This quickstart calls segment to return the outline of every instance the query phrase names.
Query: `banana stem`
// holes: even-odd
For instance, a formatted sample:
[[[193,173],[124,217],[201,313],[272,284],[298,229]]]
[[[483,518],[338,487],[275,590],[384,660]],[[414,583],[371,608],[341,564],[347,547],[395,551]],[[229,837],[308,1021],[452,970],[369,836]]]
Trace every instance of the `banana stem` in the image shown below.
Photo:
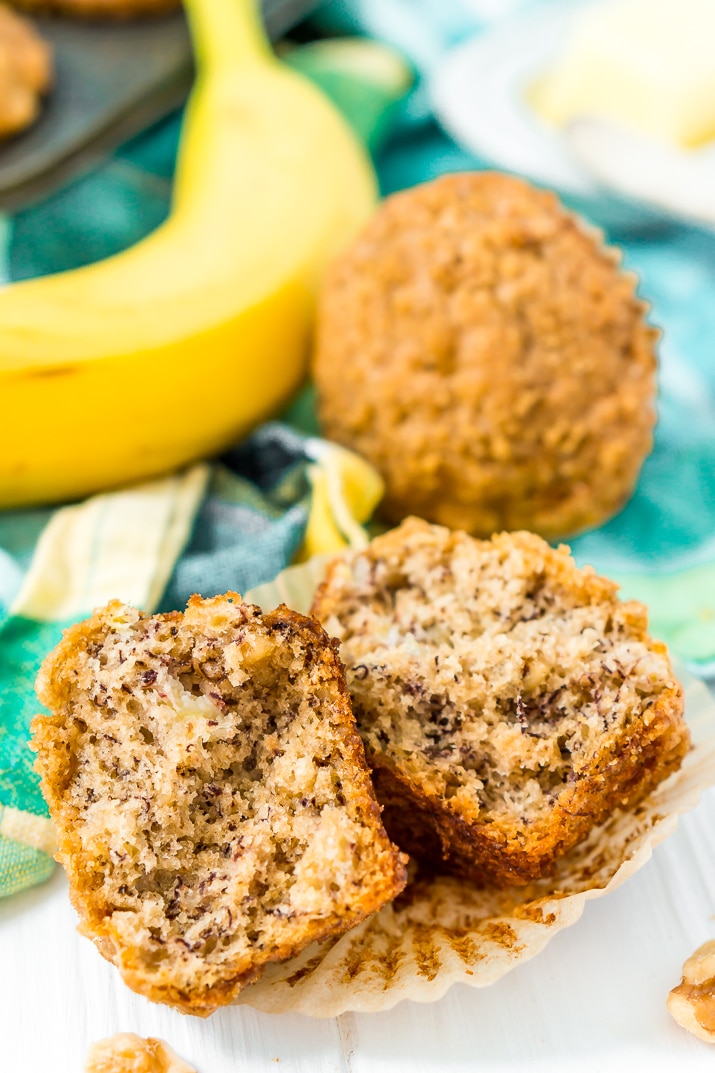
[[[261,63],[272,57],[272,50],[264,32],[257,0],[183,0],[189,22],[197,65],[200,71],[215,70],[223,66],[233,67],[250,63]]]

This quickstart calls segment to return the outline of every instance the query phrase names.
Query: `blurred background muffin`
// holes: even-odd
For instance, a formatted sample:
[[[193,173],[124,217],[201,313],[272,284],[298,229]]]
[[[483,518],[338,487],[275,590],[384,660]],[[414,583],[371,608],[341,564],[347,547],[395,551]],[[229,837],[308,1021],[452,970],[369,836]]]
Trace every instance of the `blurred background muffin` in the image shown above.
[[[611,516],[627,501],[651,446],[654,421],[656,332],[644,322],[645,305],[636,298],[634,277],[619,270],[617,255],[562,207],[558,199],[518,179],[495,173],[465,173],[443,177],[387,199],[360,237],[335,265],[321,295],[314,368],[324,434],[361,453],[377,467],[388,485],[383,512],[394,522],[411,513],[483,536],[500,529],[528,528],[554,539],[594,526]]]
[[[52,76],[52,60],[50,48],[37,33],[27,20],[18,16],[5,5],[0,4],[0,138],[8,137],[19,132],[31,124],[39,112],[42,96],[49,88]]]
[[[131,18],[136,16],[160,14],[178,8],[181,0],[12,0],[13,6],[34,13],[55,13],[65,15],[93,18]]]

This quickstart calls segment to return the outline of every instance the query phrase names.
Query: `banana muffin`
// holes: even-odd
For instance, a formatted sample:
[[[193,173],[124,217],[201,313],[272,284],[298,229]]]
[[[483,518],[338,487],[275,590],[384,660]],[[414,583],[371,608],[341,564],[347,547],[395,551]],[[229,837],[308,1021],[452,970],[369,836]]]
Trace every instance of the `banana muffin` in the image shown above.
[[[5,138],[18,133],[32,123],[39,113],[42,97],[49,89],[53,72],[52,56],[50,47],[27,20],[17,15],[4,4],[0,3],[0,138]]]
[[[680,687],[673,674],[665,646],[648,637],[646,613],[642,605],[618,601],[615,584],[574,563],[565,547],[553,550],[538,536],[524,532],[498,534],[486,542],[413,519],[330,566],[312,610],[339,641],[355,712],[388,833],[404,849],[436,866],[481,884],[517,885],[547,874],[555,862],[617,808],[630,808],[679,766],[690,744]]]
[[[549,538],[568,535],[603,522],[627,502],[651,446],[655,412],[655,331],[645,323],[645,305],[636,297],[634,276],[618,270],[618,256],[564,208],[553,194],[538,190],[519,179],[495,173],[465,173],[446,176],[388,198],[359,237],[330,270],[320,300],[313,367],[324,433],[370,460],[386,480],[385,516],[396,522],[411,513],[485,537],[501,529],[531,529]]]
[[[192,597],[185,612],[148,617],[116,601],[70,630],[44,663],[38,678],[38,696],[53,714],[33,720],[33,739],[43,790],[58,831],[59,851],[82,930],[118,968],[131,989],[190,1014],[206,1015],[230,1001],[271,962],[288,958],[311,942],[348,929],[396,895],[405,884],[405,862],[384,832],[355,725],[341,665],[331,642],[317,622],[281,607],[267,615],[232,593],[207,600]]]
[[[133,18],[140,16],[153,16],[173,10],[179,7],[181,0],[11,0],[14,6],[33,13],[50,13],[82,18],[119,20]]]

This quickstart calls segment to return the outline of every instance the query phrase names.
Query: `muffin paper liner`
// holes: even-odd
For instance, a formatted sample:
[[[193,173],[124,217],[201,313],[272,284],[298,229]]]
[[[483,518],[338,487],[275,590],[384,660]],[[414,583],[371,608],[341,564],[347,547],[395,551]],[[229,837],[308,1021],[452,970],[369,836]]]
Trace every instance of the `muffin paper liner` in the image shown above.
[[[678,816],[696,805],[703,789],[715,782],[715,702],[705,685],[678,665],[677,671],[685,690],[686,714],[694,745],[680,769],[633,811],[616,813],[560,861],[554,875],[527,886],[505,890],[478,890],[455,878],[425,874],[411,864],[409,885],[395,901],[340,937],[310,946],[294,959],[268,967],[261,980],[245,989],[236,1002],[270,1013],[295,1011],[316,1017],[331,1017],[346,1012],[386,1011],[404,999],[427,1003],[439,999],[456,982],[479,988],[490,985],[523,962],[537,955],[557,932],[577,922],[589,901],[615,889],[649,860],[655,846],[675,830]],[[254,588],[245,598],[269,610],[282,602],[305,614],[324,573],[327,557],[323,556],[284,571],[274,582]]]

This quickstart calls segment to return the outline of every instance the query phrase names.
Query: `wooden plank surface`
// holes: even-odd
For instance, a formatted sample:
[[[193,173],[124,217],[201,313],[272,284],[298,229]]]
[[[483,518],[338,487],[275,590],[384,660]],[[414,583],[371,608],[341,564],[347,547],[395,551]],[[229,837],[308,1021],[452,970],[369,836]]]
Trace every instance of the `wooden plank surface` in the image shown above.
[[[471,1069],[496,1073],[632,1073],[698,1073],[715,1068],[715,1048],[694,1039],[675,1025],[664,1006],[668,989],[678,983],[681,963],[699,944],[715,936],[715,790],[710,790],[648,864],[623,887],[602,900],[589,904],[580,923],[556,936],[544,953],[483,992],[459,985],[434,1005],[403,1003],[388,1013],[317,1020],[297,1015],[264,1015],[245,1007],[224,1010],[204,1021],[186,1017],[137,997],[123,985],[117,972],[77,933],[61,870],[48,885],[0,904],[0,1007],[2,1022],[0,1073],[81,1073],[88,1043],[121,1030],[161,1036],[203,1073],[382,1073],[460,1073]]]

